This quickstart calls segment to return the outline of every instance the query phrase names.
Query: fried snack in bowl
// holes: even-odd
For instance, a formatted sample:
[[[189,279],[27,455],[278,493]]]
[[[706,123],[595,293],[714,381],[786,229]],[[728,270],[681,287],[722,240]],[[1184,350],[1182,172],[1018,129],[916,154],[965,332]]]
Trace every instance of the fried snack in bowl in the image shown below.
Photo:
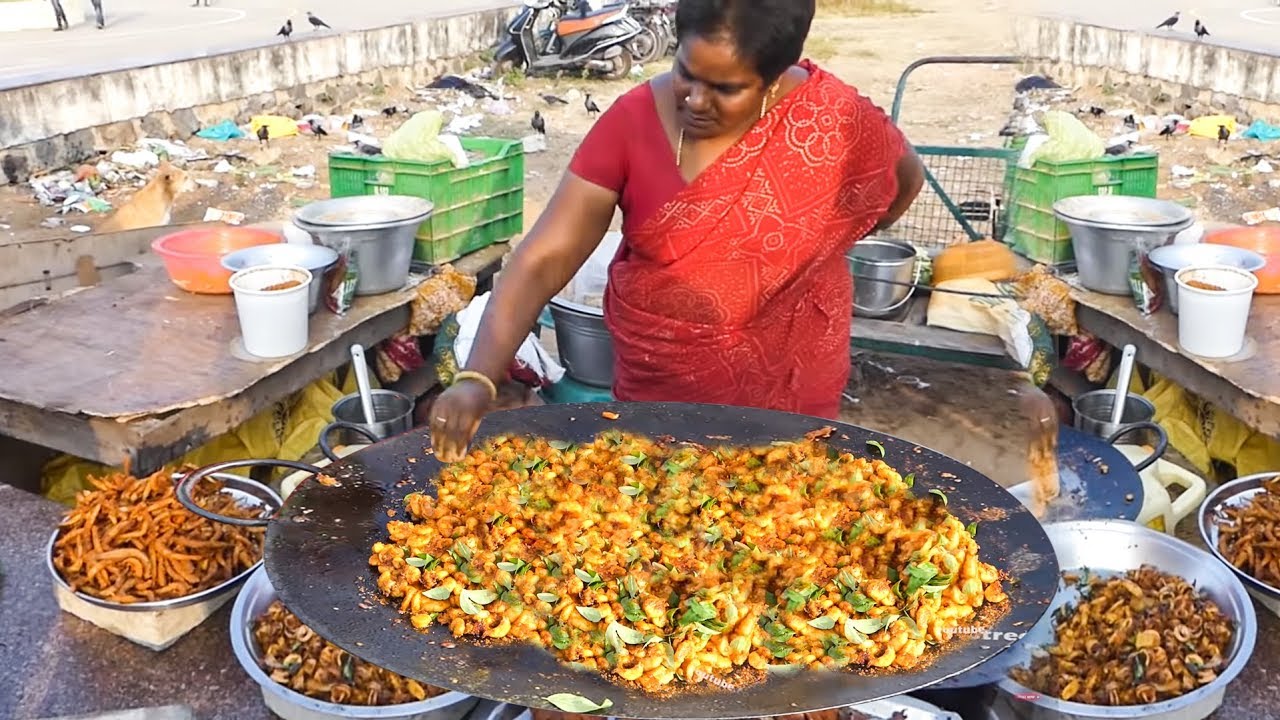
[[[257,648],[259,664],[272,680],[294,691],[312,698],[341,705],[379,706],[411,703],[442,695],[445,691],[404,677],[356,658],[320,637],[292,613],[278,600],[274,600],[265,613],[254,621],[252,635]]]
[[[182,507],[175,494],[175,483],[167,470],[139,479],[122,472],[90,479],[94,489],[78,493],[75,505],[60,524],[51,548],[50,563],[58,578],[72,591],[100,603],[143,608],[198,595],[240,576],[261,561],[265,528],[232,526],[203,518]],[[245,518],[260,517],[264,508],[242,502],[242,498],[223,491],[222,483],[211,478],[194,489],[193,496],[200,505],[218,513]]]
[[[980,561],[974,536],[947,510],[945,494],[912,492],[913,476],[903,476],[881,460],[838,451],[822,441],[822,434],[755,448],[709,447],[611,432],[582,445],[542,438],[500,437],[475,445],[464,461],[445,467],[436,481],[438,499],[417,492],[406,497],[409,520],[388,522],[388,541],[375,543],[369,563],[378,569],[377,587],[420,631],[441,623],[455,636],[482,642],[522,642],[542,646],[558,658],[651,693],[710,686],[729,692],[777,667],[882,669],[918,667],[953,639],[960,627],[982,625],[979,610],[1007,603],[999,570]]]
[[[1066,583],[1081,583],[1084,587],[1079,602],[1061,606],[1054,615],[1055,644],[1033,654],[1029,667],[1015,667],[1009,676],[1027,688],[1064,701],[1101,706],[1146,705],[1175,698],[1214,682],[1227,662],[1235,626],[1216,604],[1184,579],[1147,566],[1107,579],[1069,573],[1063,575]]]
[[[1262,490],[1241,504],[1222,506],[1217,524],[1218,534],[1217,549],[1223,558],[1241,572],[1271,588],[1280,588],[1280,474],[1261,482]]]

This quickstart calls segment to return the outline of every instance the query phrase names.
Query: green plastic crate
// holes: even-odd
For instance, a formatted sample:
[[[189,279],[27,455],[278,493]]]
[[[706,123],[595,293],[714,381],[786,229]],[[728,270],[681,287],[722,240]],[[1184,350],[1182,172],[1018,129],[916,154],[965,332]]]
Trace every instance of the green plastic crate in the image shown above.
[[[1053,204],[1064,198],[1085,195],[1120,195],[1156,198],[1158,179],[1158,156],[1154,154],[1139,154],[1125,157],[1109,157],[1085,161],[1059,162],[1039,161],[1031,168],[1015,168],[1009,207],[1009,231],[1005,239],[1017,252],[1034,261],[1054,266],[1065,266],[1075,262],[1069,230],[1053,213]]]
[[[379,194],[405,195],[429,199],[435,206],[432,215],[419,229],[413,257],[415,261],[433,264],[445,263],[517,235],[523,231],[524,158],[522,141],[490,138],[461,138],[462,147],[471,155],[483,155],[465,168],[456,168],[449,162],[428,163],[336,153],[329,156],[330,195],[335,198]]]

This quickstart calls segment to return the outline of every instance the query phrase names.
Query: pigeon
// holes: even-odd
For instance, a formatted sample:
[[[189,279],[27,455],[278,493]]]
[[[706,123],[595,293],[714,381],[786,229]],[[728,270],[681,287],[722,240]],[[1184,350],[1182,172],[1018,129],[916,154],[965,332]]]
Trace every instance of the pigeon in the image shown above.
[[[269,145],[269,130],[267,125],[263,124],[257,129],[256,134],[261,144],[265,145]]]
[[[1226,145],[1230,139],[1231,134],[1226,125],[1219,125],[1217,133],[1218,140],[1220,145]]]
[[[1198,40],[1210,35],[1210,34],[1205,25],[1198,19],[1195,22],[1194,31]]]
[[[328,135],[327,131],[320,122],[320,121],[314,118],[308,120],[309,128],[312,134],[318,137]]]
[[[584,106],[589,117],[594,117],[600,113],[600,108],[593,100],[591,94],[585,94]]]
[[[531,121],[531,127],[539,133],[545,136],[546,134],[546,127],[545,120],[539,111],[536,110]]]
[[[306,14],[307,18],[313,29],[313,31],[323,27],[323,28],[332,29],[329,25],[309,11]]]
[[[539,95],[548,105],[567,105],[568,101],[560,97],[547,93]]]
[[[1179,21],[1180,19],[1180,11],[1176,11],[1173,15],[1168,18],[1158,25],[1156,27],[1157,30],[1166,29],[1172,30]]]
[[[286,40],[289,39],[293,31],[293,27],[291,19],[288,19],[280,28],[276,34],[278,36],[284,37]]]

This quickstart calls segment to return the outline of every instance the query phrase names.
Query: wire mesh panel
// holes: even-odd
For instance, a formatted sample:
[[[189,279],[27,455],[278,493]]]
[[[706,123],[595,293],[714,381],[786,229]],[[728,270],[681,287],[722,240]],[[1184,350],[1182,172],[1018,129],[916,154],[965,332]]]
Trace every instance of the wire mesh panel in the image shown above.
[[[920,146],[915,148],[926,168],[926,182],[919,195],[907,213],[888,232],[923,249],[939,249],[958,242],[965,242],[986,237],[1000,240],[1004,233],[1006,193],[1016,151],[993,148],[975,148]]]

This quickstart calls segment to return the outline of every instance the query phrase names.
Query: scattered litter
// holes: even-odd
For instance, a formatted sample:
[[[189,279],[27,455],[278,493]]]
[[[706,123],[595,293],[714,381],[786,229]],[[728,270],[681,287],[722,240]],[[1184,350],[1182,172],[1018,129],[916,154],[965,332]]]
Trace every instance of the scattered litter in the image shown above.
[[[1280,222],[1280,207],[1274,207],[1261,211],[1253,211],[1244,213],[1242,218],[1247,225],[1257,225],[1267,221],[1274,222]]]
[[[574,103],[583,100],[584,97],[582,92],[576,88],[572,88],[564,95],[564,99],[570,103]]]
[[[543,135],[537,133],[522,137],[523,149],[523,153],[528,154],[546,151],[546,140]]]
[[[48,217],[40,223],[41,227],[53,229],[58,228],[65,224],[65,222],[62,218],[54,217]]]
[[[483,103],[481,107],[486,112],[493,115],[506,116],[513,114],[514,110],[506,100],[490,100]]]
[[[438,89],[457,90],[477,99],[498,99],[498,95],[486,87],[472,80],[453,75],[446,75],[437,79],[427,86],[430,89]]]
[[[231,120],[223,120],[212,126],[200,130],[195,134],[201,138],[220,141],[243,138],[246,134]]]
[[[1196,171],[1189,167],[1181,165],[1174,165],[1171,169],[1171,174],[1176,177],[1192,177],[1196,175]]]
[[[291,118],[277,115],[261,115],[250,118],[249,129],[256,137],[260,128],[267,127],[268,138],[272,139],[293,136],[299,134],[297,122]]]
[[[217,180],[209,179],[205,179],[201,178],[195,180],[196,184],[202,187],[209,188],[214,188],[218,187],[219,183]]]
[[[1260,159],[1253,168],[1254,171],[1260,173],[1270,173],[1274,172],[1274,166],[1265,159]]]
[[[1234,117],[1226,115],[1210,115],[1196,118],[1189,123],[1188,132],[1191,136],[1217,140],[1219,136],[1219,127],[1225,127],[1230,134],[1234,135],[1237,130],[1237,122]]]
[[[305,165],[303,166],[294,168],[291,170],[291,174],[296,177],[300,177],[307,178],[314,177],[316,173],[316,169],[314,165]]]
[[[239,225],[244,221],[245,217],[243,213],[232,211],[228,211],[211,207],[207,208],[203,220],[205,222],[221,222],[231,225]]]
[[[72,232],[81,233],[87,233],[92,231],[91,227],[84,225],[73,225],[69,228]]]
[[[645,70],[643,65],[634,65],[630,71],[631,76],[635,78],[643,78],[645,75]]]
[[[1255,120],[1248,128],[1243,131],[1242,137],[1252,139],[1268,141],[1280,139],[1280,127],[1262,120]]]
[[[213,168],[213,172],[218,173],[228,173],[233,170],[233,166],[227,160],[223,159],[218,162]]]
[[[484,116],[481,114],[471,114],[473,115],[459,116],[450,121],[445,130],[446,133],[456,135],[465,134],[470,131],[479,128],[483,122]]]
[[[154,153],[159,157],[181,162],[208,159],[207,153],[202,150],[193,149],[181,142],[155,138],[144,138],[139,141],[139,149]]]
[[[155,153],[148,150],[140,150],[132,152],[119,150],[112,153],[110,157],[110,161],[118,165],[123,165],[133,168],[142,168],[158,166],[160,161],[159,156]]]

